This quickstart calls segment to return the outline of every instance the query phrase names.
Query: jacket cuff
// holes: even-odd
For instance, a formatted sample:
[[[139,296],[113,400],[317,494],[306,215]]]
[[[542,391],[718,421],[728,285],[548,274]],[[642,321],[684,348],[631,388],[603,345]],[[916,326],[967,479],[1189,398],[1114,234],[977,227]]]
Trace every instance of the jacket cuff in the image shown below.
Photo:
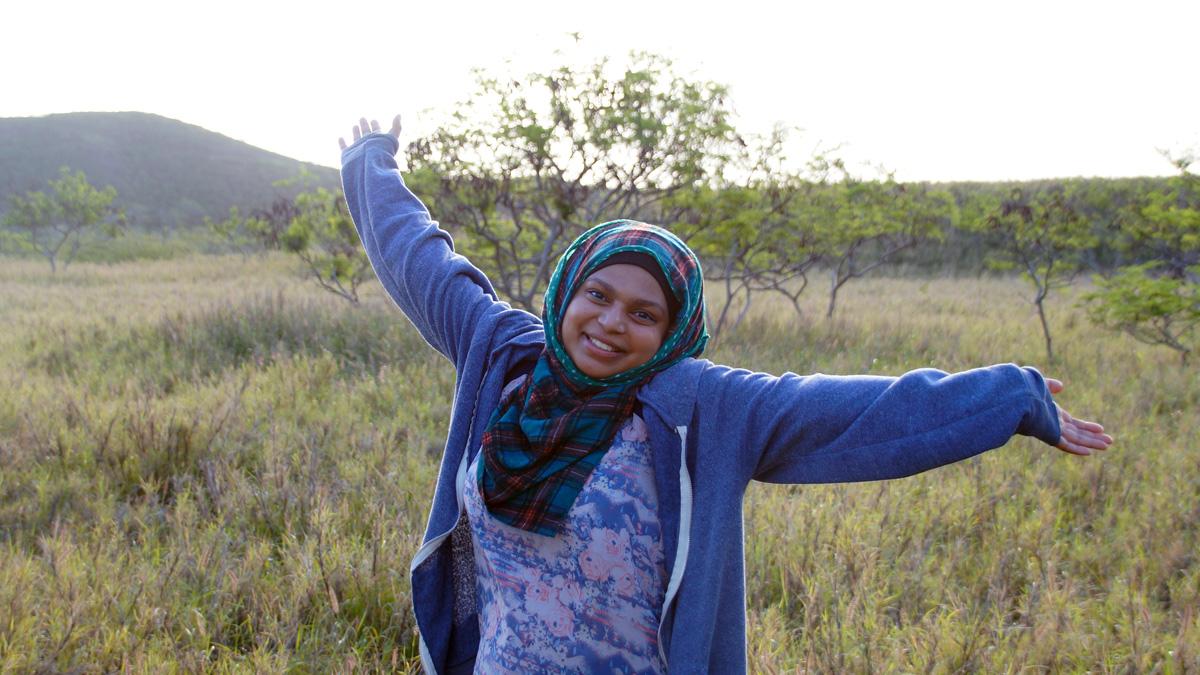
[[[1031,394],[1030,406],[1017,429],[1017,433],[1034,437],[1050,445],[1057,445],[1061,436],[1058,409],[1041,373],[1033,367],[1022,367],[1020,369]]]
[[[365,152],[365,148],[369,145],[374,145],[394,156],[399,151],[399,141],[396,137],[384,132],[373,132],[362,137],[341,152],[341,160],[343,167],[359,155]]]

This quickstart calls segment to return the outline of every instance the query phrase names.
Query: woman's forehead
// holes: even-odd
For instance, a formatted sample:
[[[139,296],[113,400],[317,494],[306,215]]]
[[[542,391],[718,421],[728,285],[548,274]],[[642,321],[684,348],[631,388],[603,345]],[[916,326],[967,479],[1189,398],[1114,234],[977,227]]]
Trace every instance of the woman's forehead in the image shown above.
[[[596,270],[585,279],[585,284],[589,282],[604,286],[608,291],[629,300],[638,300],[655,303],[665,308],[666,299],[659,284],[651,274],[639,266],[630,264],[618,263]]]

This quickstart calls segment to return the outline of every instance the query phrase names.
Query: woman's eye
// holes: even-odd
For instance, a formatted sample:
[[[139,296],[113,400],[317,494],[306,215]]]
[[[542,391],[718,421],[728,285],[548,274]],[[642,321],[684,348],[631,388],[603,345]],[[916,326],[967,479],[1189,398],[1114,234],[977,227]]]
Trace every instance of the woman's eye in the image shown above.
[[[639,320],[648,323],[652,323],[656,321],[656,318],[652,315],[644,311],[640,311],[635,313],[635,317]]]
[[[596,300],[600,300],[600,301],[604,300],[604,295],[600,292],[596,290],[592,289],[588,289],[586,292],[590,297]]]

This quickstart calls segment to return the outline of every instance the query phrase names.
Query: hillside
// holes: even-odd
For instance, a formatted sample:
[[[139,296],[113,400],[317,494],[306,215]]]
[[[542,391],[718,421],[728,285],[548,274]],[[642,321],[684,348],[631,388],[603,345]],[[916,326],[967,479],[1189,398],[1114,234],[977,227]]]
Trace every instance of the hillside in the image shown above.
[[[71,113],[25,118],[0,118],[0,212],[7,209],[9,195],[45,189],[47,180],[57,177],[61,166],[84,171],[95,186],[111,185],[118,191],[120,204],[138,227],[152,228],[186,226],[200,223],[204,217],[222,218],[234,204],[244,208],[264,206],[282,191],[271,184],[307,169],[321,186],[336,187],[339,183],[336,171],[272,153],[197,126],[152,114],[133,112],[110,113]]]

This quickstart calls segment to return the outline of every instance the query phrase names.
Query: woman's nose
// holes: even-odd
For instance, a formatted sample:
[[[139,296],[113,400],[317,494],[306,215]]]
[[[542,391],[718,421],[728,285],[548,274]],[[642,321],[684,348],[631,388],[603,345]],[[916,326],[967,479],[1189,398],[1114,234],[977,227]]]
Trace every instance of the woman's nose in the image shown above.
[[[624,332],[625,328],[622,311],[614,305],[610,305],[602,310],[596,319],[603,329],[609,332],[619,333]]]

